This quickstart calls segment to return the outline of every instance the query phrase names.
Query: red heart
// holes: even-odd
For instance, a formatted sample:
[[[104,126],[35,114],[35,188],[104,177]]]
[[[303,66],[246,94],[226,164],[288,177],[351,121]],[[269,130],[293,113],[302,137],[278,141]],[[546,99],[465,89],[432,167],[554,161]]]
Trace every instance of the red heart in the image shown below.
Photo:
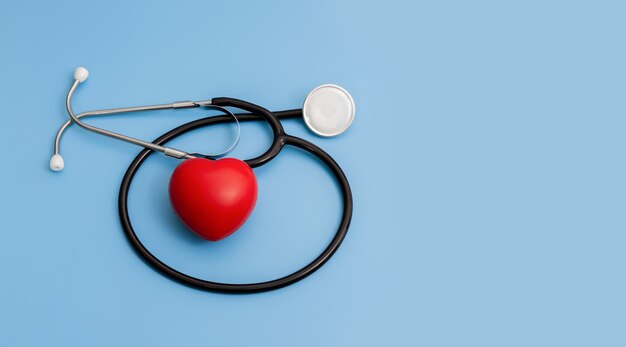
[[[227,158],[213,161],[206,159],[195,158],[186,160],[175,169],[171,177],[169,187],[170,200],[175,211],[187,227],[206,240],[215,241],[221,240],[231,234],[243,225],[251,213],[256,203],[258,189],[256,179],[250,166],[238,159]]]

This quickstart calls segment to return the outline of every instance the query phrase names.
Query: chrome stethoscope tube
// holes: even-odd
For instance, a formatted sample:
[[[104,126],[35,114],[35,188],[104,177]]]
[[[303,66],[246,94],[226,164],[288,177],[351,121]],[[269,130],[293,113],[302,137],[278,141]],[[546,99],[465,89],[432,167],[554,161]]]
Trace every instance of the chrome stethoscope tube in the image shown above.
[[[54,141],[53,156],[50,162],[51,170],[58,171],[62,170],[64,166],[63,159],[60,154],[60,142],[64,132],[71,124],[72,122],[87,130],[136,145],[149,149],[163,153],[168,156],[179,159],[188,159],[198,157],[204,157],[215,158],[230,152],[236,145],[238,141],[240,133],[239,124],[236,117],[228,110],[220,106],[212,105],[211,100],[193,101],[184,101],[164,104],[129,107],[98,110],[90,111],[77,114],[74,113],[71,104],[74,93],[79,84],[85,81],[89,74],[86,69],[79,67],[74,74],[74,81],[68,92],[66,99],[66,108],[70,118],[62,125],[58,131]],[[237,124],[238,130],[237,137],[231,146],[224,152],[217,154],[211,154],[191,153],[171,147],[166,147],[125,135],[90,125],[80,120],[85,117],[117,114],[144,111],[172,109],[199,108],[198,107],[210,108],[220,110],[233,117]]]

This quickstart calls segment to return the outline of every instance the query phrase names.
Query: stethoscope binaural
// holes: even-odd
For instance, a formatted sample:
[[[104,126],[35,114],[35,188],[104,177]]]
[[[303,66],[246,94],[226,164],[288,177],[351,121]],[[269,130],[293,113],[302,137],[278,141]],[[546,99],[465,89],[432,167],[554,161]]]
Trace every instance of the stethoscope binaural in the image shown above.
[[[286,133],[281,124],[281,119],[302,117],[309,128],[319,136],[334,136],[343,132],[351,125],[355,112],[354,100],[346,90],[336,85],[322,85],[310,92],[306,98],[302,109],[273,112],[255,104],[232,98],[214,98],[210,100],[177,102],[165,104],[99,110],[74,114],[71,105],[72,97],[78,85],[85,81],[90,74],[85,68],[80,67],[75,70],[73,83],[67,95],[66,106],[70,119],[61,126],[54,140],[54,154],[50,161],[50,168],[58,172],[65,167],[60,152],[60,141],[64,132],[71,123],[75,123],[85,129],[103,135],[144,147],[131,163],[122,180],[118,201],[118,210],[124,232],[131,245],[143,259],[160,272],[181,283],[205,290],[229,293],[250,293],[274,290],[294,283],[306,277],[324,265],[340,246],[349,228],[353,207],[351,189],[343,171],[331,156],[312,143]],[[170,157],[185,160],[175,169],[170,182],[170,199],[175,210],[185,225],[202,237],[211,240],[218,240],[237,230],[250,214],[256,201],[256,180],[251,169],[266,164],[278,155],[285,145],[294,146],[312,154],[328,167],[336,178],[342,193],[343,211],[340,223],[334,236],[326,248],[312,261],[299,270],[280,278],[265,282],[238,284],[212,282],[185,274],[165,264],[150,252],[139,239],[130,221],[127,203],[129,188],[135,173],[147,158],[155,152],[160,152]],[[212,116],[189,122],[173,129],[151,142],[145,141],[96,127],[83,122],[81,118],[142,111],[187,108],[207,108],[222,111],[224,115]],[[237,136],[231,146],[224,152],[213,154],[190,152],[166,146],[167,142],[194,129],[222,123],[237,123]],[[239,122],[265,120],[271,127],[273,134],[272,144],[263,154],[243,161],[231,158],[218,159],[232,150],[236,145],[240,135]],[[227,107],[237,108],[249,112],[233,114]],[[206,194],[199,193],[204,187]],[[211,215],[218,218],[205,218]]]

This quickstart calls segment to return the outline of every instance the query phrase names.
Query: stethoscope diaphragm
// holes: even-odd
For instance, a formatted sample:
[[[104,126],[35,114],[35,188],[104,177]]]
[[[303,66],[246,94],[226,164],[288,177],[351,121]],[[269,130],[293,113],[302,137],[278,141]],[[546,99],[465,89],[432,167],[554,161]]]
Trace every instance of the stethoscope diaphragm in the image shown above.
[[[355,113],[355,106],[354,101],[350,94],[344,89],[339,86],[331,84],[327,84],[316,87],[308,94],[303,105],[303,117],[306,124],[311,131],[321,136],[329,137],[338,135],[346,131],[353,121]]]

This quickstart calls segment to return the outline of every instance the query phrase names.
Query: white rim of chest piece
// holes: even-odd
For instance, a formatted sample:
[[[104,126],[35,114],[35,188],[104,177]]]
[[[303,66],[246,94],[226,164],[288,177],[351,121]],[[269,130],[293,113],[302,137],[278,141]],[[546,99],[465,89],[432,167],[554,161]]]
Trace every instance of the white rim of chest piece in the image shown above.
[[[352,97],[346,90],[339,86],[331,84],[325,84],[317,87],[308,94],[304,102],[303,109],[303,117],[305,122],[309,129],[320,136],[329,137],[339,135],[348,129],[354,119],[355,113],[355,105]]]

